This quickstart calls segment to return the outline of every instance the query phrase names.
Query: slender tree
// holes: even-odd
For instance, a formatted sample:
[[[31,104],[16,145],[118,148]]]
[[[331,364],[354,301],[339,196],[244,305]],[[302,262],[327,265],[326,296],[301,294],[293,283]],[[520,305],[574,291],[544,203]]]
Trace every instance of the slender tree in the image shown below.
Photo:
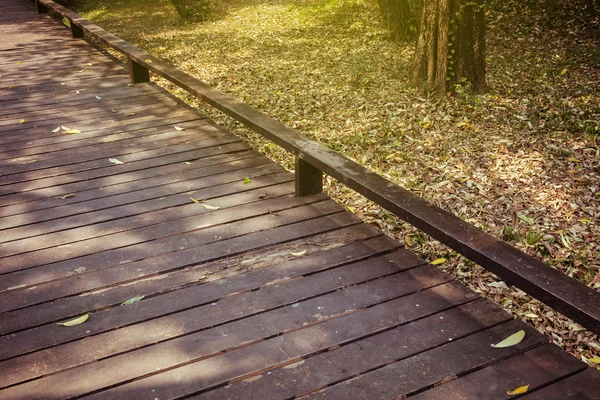
[[[413,80],[416,85],[426,84],[429,89],[433,89],[438,95],[443,96],[456,83],[468,82],[476,93],[483,93],[485,89],[485,25],[484,0],[424,0],[420,21],[419,35],[416,46],[413,68]]]

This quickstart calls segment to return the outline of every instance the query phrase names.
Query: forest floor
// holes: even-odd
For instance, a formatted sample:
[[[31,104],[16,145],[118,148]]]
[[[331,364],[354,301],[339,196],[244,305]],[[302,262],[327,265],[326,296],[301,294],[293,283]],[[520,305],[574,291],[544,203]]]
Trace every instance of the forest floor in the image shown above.
[[[439,101],[408,85],[414,43],[393,43],[380,18],[376,0],[246,0],[214,1],[214,13],[203,23],[183,23],[168,0],[71,0],[84,16],[158,57],[284,122],[491,234],[501,238],[593,288],[600,290],[600,42],[597,35],[600,13],[578,4],[558,10],[544,9],[545,1],[503,1],[487,10],[488,86],[486,95],[472,95],[467,87],[459,87],[455,95]],[[327,192],[359,217],[378,226],[429,260],[446,258],[440,266],[479,293],[488,296],[583,360],[600,356],[600,342],[596,336],[465,259],[345,187],[327,179]],[[287,153],[164,81],[165,87],[291,170],[293,162]]]

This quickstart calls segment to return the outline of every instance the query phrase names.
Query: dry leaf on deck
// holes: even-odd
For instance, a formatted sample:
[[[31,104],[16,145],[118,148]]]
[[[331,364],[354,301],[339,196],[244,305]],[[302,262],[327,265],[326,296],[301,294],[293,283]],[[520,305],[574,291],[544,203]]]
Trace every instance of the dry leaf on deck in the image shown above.
[[[510,347],[515,345],[521,342],[525,336],[525,332],[524,330],[520,330],[514,334],[494,345],[492,345],[492,347],[497,348],[501,348]]]
[[[62,323],[55,323],[58,325],[65,326],[67,327],[79,325],[87,321],[89,317],[89,314],[86,314],[82,316],[72,320]]]

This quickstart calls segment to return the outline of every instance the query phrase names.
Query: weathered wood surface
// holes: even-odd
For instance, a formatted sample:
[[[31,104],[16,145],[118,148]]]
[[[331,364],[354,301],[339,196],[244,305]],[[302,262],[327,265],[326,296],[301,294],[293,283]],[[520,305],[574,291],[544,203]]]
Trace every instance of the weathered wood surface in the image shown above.
[[[127,72],[45,15],[38,16],[34,4],[20,0],[0,0],[0,59],[0,247],[0,399],[288,399],[292,398],[381,399],[409,396],[440,399],[506,399],[506,390],[530,383],[530,399],[598,399],[599,373],[549,343],[542,335],[458,283],[321,194],[294,198],[294,176],[248,147],[237,138],[146,81],[130,86]],[[494,349],[490,345],[521,329],[527,330],[525,340],[512,348]],[[319,192],[319,172],[307,168],[306,192]],[[86,323],[68,328],[56,324],[89,313]],[[62,125],[82,131],[70,136],[51,131]],[[78,76],[76,69],[90,62],[94,75]],[[120,305],[138,295],[146,296],[136,304]],[[116,158],[124,164],[112,164],[108,158]]]
[[[600,294],[533,257],[488,234],[448,212],[427,202],[380,176],[275,120],[258,110],[238,101],[230,95],[219,91],[119,38],[51,0],[38,0],[39,4],[56,11],[88,35],[126,55],[132,72],[131,77],[134,82],[147,81],[150,72],[157,74],[198,97],[291,152],[297,156],[296,191],[298,195],[312,195],[320,190],[322,172],[326,173],[380,205],[480,265],[494,273],[510,284],[516,286],[596,333],[600,335]]]

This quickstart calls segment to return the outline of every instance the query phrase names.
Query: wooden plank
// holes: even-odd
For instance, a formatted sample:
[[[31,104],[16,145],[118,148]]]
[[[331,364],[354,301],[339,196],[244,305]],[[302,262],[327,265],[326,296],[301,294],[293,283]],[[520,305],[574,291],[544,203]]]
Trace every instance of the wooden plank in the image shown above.
[[[301,398],[312,399],[385,399],[410,397],[428,388],[440,385],[455,378],[516,355],[547,342],[541,334],[519,321],[512,321],[463,338],[456,338],[450,335],[445,335],[444,346],[431,348],[419,354],[383,365],[373,371],[360,371],[358,376],[349,375],[342,381],[320,391]],[[526,330],[525,339],[518,345],[502,349],[491,348],[490,344],[497,343],[520,329]],[[438,399],[455,399],[451,394],[446,396],[432,397]],[[480,397],[465,396],[464,399],[480,399]],[[426,334],[421,331],[421,335],[430,335],[428,330]],[[468,319],[470,315],[464,315]]]
[[[50,0],[40,0],[45,5],[59,13],[81,28],[89,35],[121,52],[142,66],[198,97],[291,152],[307,163],[333,177],[428,234],[499,276],[508,283],[516,286],[596,333],[600,334],[600,294],[582,284],[508,244],[478,229],[454,215],[430,204],[419,197],[318,143],[305,137],[299,132],[238,101],[232,96],[219,91],[113,35],[75,13]]]
[[[138,250],[131,249],[138,259],[148,256],[159,254],[170,249],[174,251],[185,248],[199,240],[208,240],[210,236],[200,239],[203,235],[195,231],[215,225],[238,221],[255,216],[266,215],[264,219],[237,222],[241,232],[252,228],[249,225],[253,222],[259,224],[264,221],[268,227],[276,219],[269,215],[269,211],[273,213],[290,207],[299,206],[315,200],[323,200],[323,198],[314,198],[304,203],[291,203],[288,198],[270,198],[258,203],[239,204],[240,199],[246,200],[251,196],[256,197],[255,193],[246,194],[238,193],[219,199],[223,207],[216,210],[209,210],[201,205],[196,206],[198,213],[180,220],[175,227],[166,222],[133,229],[104,236],[78,241],[76,245],[68,243],[64,245],[50,247],[0,258],[0,270],[3,274],[14,272],[27,275],[33,273],[29,269],[60,261],[133,245],[140,245]],[[142,250],[154,240],[188,232],[188,236],[166,239],[161,248]],[[305,211],[310,215],[318,210],[326,211],[341,211],[332,202],[314,206]],[[215,226],[210,232],[226,234],[225,237],[234,235],[233,228],[228,226],[219,227]],[[272,183],[283,183],[290,180],[287,174],[273,175]],[[287,214],[296,215],[295,210],[278,214],[279,218]],[[2,248],[11,249],[10,242],[2,244]],[[48,269],[47,274],[56,275],[56,271]],[[16,287],[26,283],[21,281]],[[177,246],[177,240],[183,241]],[[13,278],[4,277],[8,280],[17,279]],[[20,241],[16,241],[17,249]],[[221,194],[216,192],[216,198]],[[168,247],[165,243],[172,243]],[[89,266],[88,271],[94,268]]]
[[[439,386],[424,392],[414,397],[415,400],[436,399],[444,398],[450,400],[467,398],[471,399],[488,400],[509,399],[514,397],[506,394],[506,390],[512,390],[528,384],[531,391],[582,370],[586,367],[582,362],[552,344],[547,344],[522,354]]]
[[[110,175],[110,179],[91,177],[87,180],[31,191],[25,196],[6,196],[5,201],[12,200],[15,204],[1,208],[5,217],[0,223],[9,225],[8,216],[19,214],[26,214],[9,221],[11,226],[16,226],[31,223],[32,219],[36,221],[43,221],[45,213],[40,212],[35,215],[31,214],[42,210],[70,205],[109,196],[161,185],[165,176],[175,174],[189,175],[186,171],[182,172],[180,162],[191,162],[188,169],[194,170],[220,164],[230,163],[237,164],[248,158],[260,157],[257,153],[248,149],[235,149],[244,145],[238,142],[231,145],[222,146],[214,155],[201,158],[190,157],[190,152],[176,154],[177,158],[170,163],[163,159],[159,159],[159,165],[129,172]],[[65,195],[73,192],[76,196],[63,199],[58,199],[53,196]],[[17,202],[21,200],[26,202]]]
[[[196,144],[205,141],[231,135],[227,133],[220,132],[209,138],[202,131],[206,120],[193,120],[186,123],[190,128],[189,132],[179,132],[172,127],[160,129],[161,132],[150,136],[135,137],[130,139],[125,138],[117,143],[100,144],[93,148],[82,149],[75,147],[69,152],[65,151],[55,156],[50,153],[29,158],[19,158],[0,162],[6,172],[3,178],[17,182],[24,181],[23,176],[33,180],[39,177],[44,177],[60,175],[63,169],[68,169],[73,172],[86,170],[86,166],[95,161],[105,162],[110,158],[120,158],[130,157],[140,153],[158,150],[177,145],[182,146],[187,145],[189,150],[194,149]],[[80,170],[77,166],[83,166]],[[97,147],[97,151],[93,151]]]
[[[190,287],[182,290],[146,300],[133,307],[113,309],[95,313],[93,321],[86,325],[87,330],[94,330],[94,335],[73,343],[67,331],[55,325],[52,330],[59,336],[57,343],[70,342],[63,345],[0,363],[1,370],[12,372],[3,376],[3,385],[7,386],[80,365],[152,344],[168,340],[205,329],[255,315],[314,297],[341,290],[350,285],[356,285],[415,267],[414,264],[394,264],[383,256],[369,261],[346,265],[345,267],[317,273],[301,279],[295,279],[262,288],[258,291],[245,292],[232,297],[226,283],[216,287],[212,286],[212,296],[206,294],[205,285]],[[155,327],[176,324],[182,320],[190,321],[183,328],[159,331]],[[27,373],[22,372],[21,365],[38,365],[39,367]],[[133,332],[147,331],[143,338],[129,339]],[[384,285],[384,280],[378,279],[376,284],[367,283],[374,287]],[[94,352],[85,353],[84,348],[95,348]],[[221,303],[216,308],[212,303],[217,302]],[[111,346],[104,343],[119,343]]]
[[[86,293],[82,295],[57,299],[51,302],[27,308],[27,318],[21,318],[21,311],[0,314],[0,335],[14,334],[25,329],[37,327],[82,315],[88,312],[97,312],[117,306],[131,297],[132,291],[151,297],[194,284],[211,282],[222,279],[226,279],[230,289],[239,292],[252,289],[262,278],[268,282],[282,281],[321,270],[333,268],[343,264],[381,254],[398,248],[399,244],[386,237],[378,236],[382,233],[365,224],[360,224],[325,232],[314,232],[313,236],[293,238],[287,243],[275,243],[257,250],[250,248],[245,252],[215,261],[211,260],[177,271],[160,275],[160,279],[151,278],[137,281],[134,285],[120,285]],[[28,346],[35,348],[39,336],[34,330],[30,335],[38,338],[29,342]],[[307,249],[307,256],[299,258],[290,253]],[[251,270],[242,280],[232,277]],[[14,336],[10,335],[0,338],[4,344]],[[11,354],[7,347],[3,347],[7,357]],[[85,333],[77,332],[78,337],[83,337]],[[209,292],[211,286],[202,286]]]
[[[112,251],[104,251],[75,259],[60,261],[52,267],[64,269],[71,267],[70,272],[63,275],[63,279],[38,285],[24,291],[16,289],[0,293],[0,312],[5,312],[38,304],[61,297],[74,295],[118,284],[136,281],[162,273],[173,271],[211,259],[216,252],[221,257],[234,253],[235,248],[221,248],[228,243],[242,247],[245,241],[249,241],[248,246],[255,248],[256,244],[251,242],[260,236],[264,246],[281,239],[270,236],[282,231],[311,227],[315,230],[315,224],[322,223],[324,231],[351,225],[358,221],[343,213],[333,214],[325,212],[326,204],[318,206],[306,206],[278,212],[276,217],[269,214],[247,219],[238,223],[204,229],[200,231],[168,237],[138,246],[133,250],[127,247],[122,247]],[[73,273],[83,265],[88,265],[84,273]],[[51,270],[47,267],[36,272],[42,275]],[[117,257],[121,259],[133,254],[135,258],[126,258],[120,263],[116,261]],[[284,232],[285,236],[298,237],[296,232],[290,233]],[[89,264],[84,261],[97,259],[96,264]],[[145,256],[143,249],[152,253]],[[99,243],[102,248],[111,246]],[[182,244],[187,245],[181,250]]]
[[[0,227],[4,228],[3,235],[0,242],[6,242],[49,233],[98,223],[178,206],[190,206],[190,196],[203,196],[198,199],[209,199],[214,197],[252,190],[280,183],[276,176],[264,176],[282,172],[282,168],[271,163],[264,157],[252,157],[204,168],[183,172],[185,175],[181,181],[176,181],[174,175],[171,180],[177,183],[169,184],[160,180],[151,183],[158,185],[147,189],[136,190],[128,185],[121,185],[135,193],[120,192],[116,188],[114,197],[107,193],[107,198],[94,198],[90,200],[42,210],[34,213],[21,214],[0,219]],[[242,176],[265,177],[252,182],[253,186],[240,189],[240,184],[244,182]],[[224,187],[211,190],[207,190],[210,186],[225,185]],[[268,197],[272,197],[278,192],[274,189]],[[258,200],[258,193],[253,200]],[[3,227],[14,226],[12,229]],[[196,172],[192,176],[189,172]],[[96,212],[107,209],[105,212]]]
[[[399,361],[448,343],[448,337],[452,337],[455,341],[484,329],[509,321],[513,318],[489,300],[481,299],[473,302],[431,315],[410,323],[322,353],[281,368],[233,382],[225,386],[192,397],[192,399],[213,400],[233,399],[242,400],[275,398],[284,399],[294,398],[300,396],[382,367],[388,364]],[[350,399],[362,397],[354,391],[345,390],[346,398],[341,394],[340,390],[334,387],[324,392],[331,398]],[[432,297],[427,304],[419,304],[432,310],[443,310],[441,306],[436,304],[437,299]],[[370,386],[376,386],[379,382],[363,378],[366,393]],[[369,399],[381,399],[389,397],[372,395]],[[394,393],[390,391],[387,395],[392,398]],[[346,382],[345,387],[355,382]],[[402,380],[398,374],[396,380]],[[420,374],[415,370],[414,375]]]
[[[102,159],[109,157],[116,158],[122,156],[179,144],[189,143],[191,148],[196,141],[202,140],[201,131],[196,129],[206,124],[205,120],[201,119],[185,123],[192,129],[183,132],[179,132],[171,126],[163,128],[160,133],[156,133],[152,135],[129,138],[124,138],[116,143],[112,142],[102,143],[92,147],[73,148],[56,153],[46,153],[32,157],[21,157],[0,161],[5,175],[20,174],[28,172],[53,169],[57,169],[61,167],[76,164]],[[83,141],[79,144],[83,145]]]
[[[586,368],[585,370],[572,376],[566,378],[521,397],[526,400],[600,400],[600,372],[593,368]]]
[[[83,110],[80,115],[74,114],[62,116],[58,115],[51,118],[28,122],[19,123],[19,119],[11,125],[7,125],[0,127],[0,132],[7,132],[7,134],[0,136],[0,142],[5,143],[12,143],[26,141],[36,138],[41,138],[43,134],[47,135],[58,126],[64,125],[77,128],[83,132],[80,126],[84,122],[84,129],[87,130],[95,124],[97,124],[97,128],[118,125],[123,122],[128,123],[140,118],[151,119],[165,118],[172,112],[186,112],[193,118],[198,118],[197,114],[195,115],[185,107],[173,104],[171,105],[162,105],[148,100],[137,105],[121,107],[115,113],[110,109],[104,109],[96,108],[91,110],[89,115]],[[86,118],[83,122],[81,118]]]
[[[0,200],[0,205],[9,205],[20,201],[14,200],[23,197],[31,201],[30,194],[24,192],[75,182],[84,179],[95,178],[129,172],[147,168],[180,161],[193,161],[206,155],[246,150],[250,148],[233,136],[229,137],[224,136],[214,140],[199,140],[196,145],[201,148],[196,150],[189,144],[177,145],[133,154],[122,157],[123,165],[115,165],[108,160],[98,160],[66,168],[61,168],[54,171],[56,175],[52,175],[53,171],[46,171],[49,176],[45,178],[43,174],[32,174],[35,178],[26,175],[19,177],[23,179],[31,178],[33,179],[17,183],[7,184],[0,188],[0,195],[5,195]],[[5,196],[16,193],[14,197]],[[17,178],[13,176],[13,180]]]
[[[0,102],[0,115],[4,116],[12,114],[17,114],[24,110],[27,111],[38,109],[46,109],[51,108],[56,109],[68,106],[72,104],[84,105],[85,104],[97,104],[99,100],[94,96],[100,96],[104,101],[112,100],[132,98],[142,95],[159,93],[159,90],[153,85],[137,85],[127,87],[117,86],[105,88],[98,88],[94,90],[81,88],[80,93],[70,92],[40,97],[28,97],[20,99],[18,102]]]
[[[371,307],[361,311],[363,307],[380,303],[384,300],[402,297],[440,281],[444,275],[433,268],[429,270],[438,276],[427,278],[423,275],[410,279],[422,268],[418,268],[383,279],[379,279],[297,303],[295,307],[290,306],[276,309],[193,334],[174,339],[77,368],[44,377],[38,380],[1,391],[3,399],[34,399],[43,386],[49,389],[48,398],[64,398],[101,389],[183,364],[188,364],[174,370],[164,372],[160,375],[168,380],[176,375],[188,377],[193,372],[204,379],[178,380],[178,386],[157,387],[152,377],[119,387],[114,391],[109,390],[98,394],[108,399],[128,393],[128,398],[139,398],[143,396],[140,388],[147,393],[156,386],[156,397],[167,398],[165,391],[177,391],[181,394],[189,393],[190,386],[207,386],[214,380],[221,381],[228,368],[207,369],[206,365],[243,365],[239,361],[235,364],[229,364],[235,360],[243,359],[252,364],[261,363],[276,355],[288,359],[296,353],[313,352],[322,347],[327,348],[341,341],[369,334],[373,328],[367,321],[367,314],[379,323],[378,309]],[[237,307],[231,305],[239,296],[235,296],[207,306],[211,311],[204,311],[202,318],[186,319],[191,324],[203,324],[207,327],[217,325],[221,314],[235,312]],[[181,330],[172,324],[164,325],[150,323],[143,340],[157,339]],[[301,280],[299,286],[295,286],[300,298],[310,298],[308,294],[314,290],[312,285],[303,285]],[[470,296],[463,290],[458,290],[462,293],[454,293],[454,301],[463,301]],[[249,306],[262,310],[261,297]],[[130,335],[123,339],[134,343],[141,338]],[[116,347],[124,345],[121,341],[105,342]],[[318,335],[324,331],[331,332],[338,331],[339,335]],[[425,311],[417,309],[412,315],[421,316]],[[292,299],[297,296],[288,293],[283,296]],[[402,324],[407,316],[397,316]],[[334,317],[354,311],[342,318]],[[239,350],[220,353],[242,346]],[[283,336],[279,333],[291,331]],[[188,362],[204,359],[192,364]],[[304,329],[294,330],[303,325]],[[277,290],[276,285],[269,290]]]
[[[55,145],[55,149],[61,145],[66,148],[53,151],[48,150],[45,153],[41,147],[39,149],[40,154],[26,155],[26,152],[7,152],[3,154],[12,156],[13,157],[0,160],[0,165],[5,166],[29,164],[43,165],[46,166],[48,161],[53,160],[55,167],[58,159],[66,160],[64,163],[72,162],[83,157],[88,160],[97,152],[113,149],[113,154],[115,154],[114,149],[118,149],[123,148],[125,152],[134,152],[140,148],[147,150],[154,146],[165,146],[175,143],[188,141],[198,136],[198,131],[187,130],[179,132],[171,126],[166,126],[161,129],[136,131],[136,134],[129,133],[125,133],[121,135],[115,135],[107,140],[100,138],[91,141],[96,141],[96,144],[91,143],[86,146],[87,140],[72,141],[67,144],[62,144]],[[199,126],[209,124],[204,118],[199,120],[184,123],[191,128],[196,128],[192,124]]]
[[[18,231],[10,231],[12,240],[6,240],[1,246],[4,257],[68,244],[151,226],[160,227],[157,225],[165,222],[176,223],[186,223],[183,219],[192,217],[203,212],[204,207],[196,205],[190,201],[190,197],[186,195],[179,198],[179,207],[162,206],[162,199],[158,198],[154,202],[147,201],[142,207],[150,206],[150,210],[143,211],[138,209],[137,204],[131,205],[89,214],[81,214],[73,218],[51,221],[43,226],[28,226]],[[292,176],[288,172],[284,175],[263,170],[273,166],[271,164],[261,169],[256,169],[256,174],[263,174],[254,179],[256,187],[239,190],[242,182],[239,178],[239,171],[232,182],[221,184],[217,191],[212,191],[206,201],[218,204],[220,208],[227,208],[233,205],[239,205],[242,201],[247,204],[261,201],[259,197],[264,191],[267,186],[271,192],[268,199],[291,194],[288,186],[284,183],[291,180]],[[6,282],[1,282],[0,287],[12,287],[13,285]],[[29,238],[13,239],[18,235]],[[50,232],[43,232],[44,228]]]

